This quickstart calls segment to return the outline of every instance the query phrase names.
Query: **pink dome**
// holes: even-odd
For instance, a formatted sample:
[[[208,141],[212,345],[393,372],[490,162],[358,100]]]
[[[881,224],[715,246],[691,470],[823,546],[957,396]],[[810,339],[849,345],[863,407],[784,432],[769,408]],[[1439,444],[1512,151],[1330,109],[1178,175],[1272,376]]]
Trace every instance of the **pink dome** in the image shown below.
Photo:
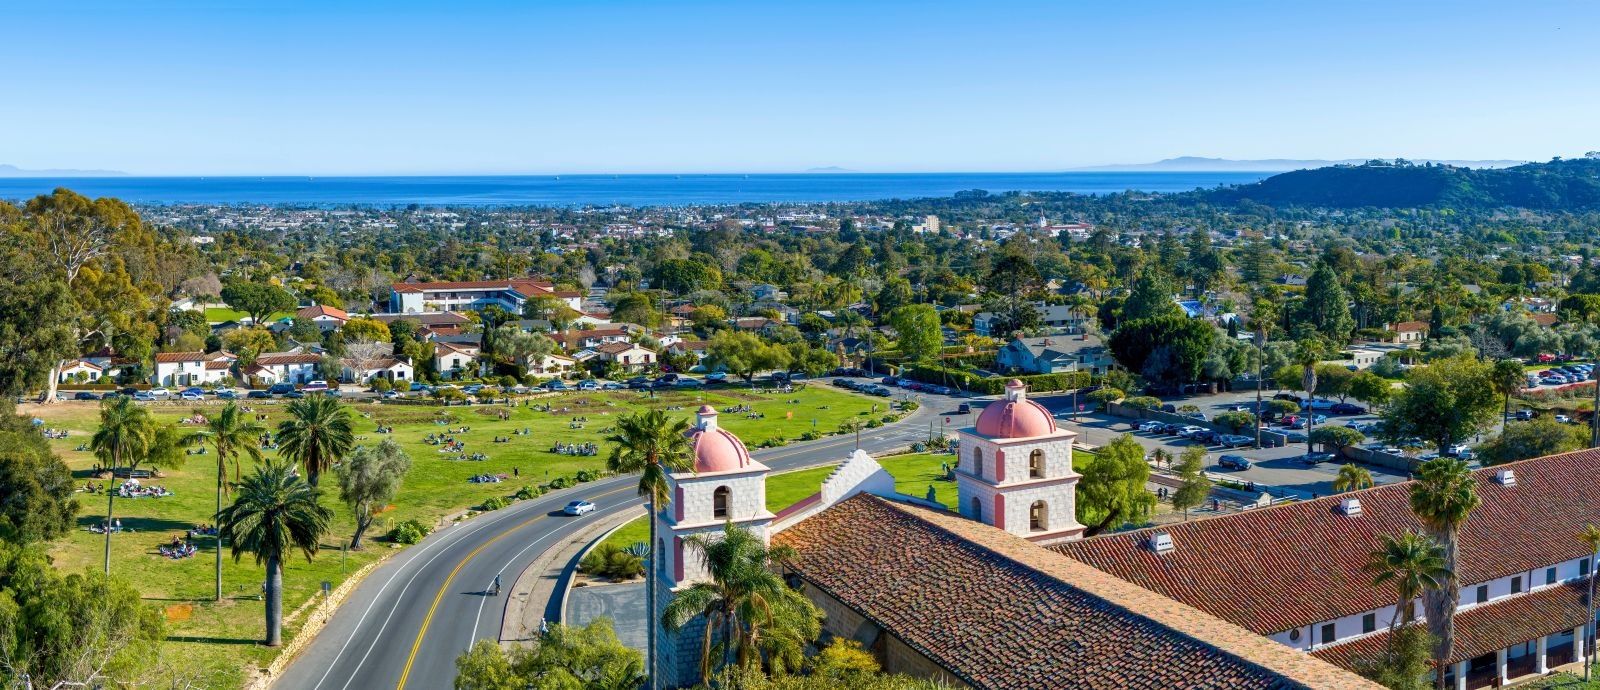
[[[984,408],[975,425],[977,434],[990,438],[1027,438],[1047,435],[1058,431],[1053,416],[1043,406],[1026,398],[1024,385],[1016,378],[1007,383],[1005,399],[994,403]]]
[[[717,427],[716,421],[717,411],[708,405],[701,407],[698,411],[699,424],[688,433],[694,452],[696,473],[712,473],[744,469],[751,464],[751,459],[745,446],[735,435]]]

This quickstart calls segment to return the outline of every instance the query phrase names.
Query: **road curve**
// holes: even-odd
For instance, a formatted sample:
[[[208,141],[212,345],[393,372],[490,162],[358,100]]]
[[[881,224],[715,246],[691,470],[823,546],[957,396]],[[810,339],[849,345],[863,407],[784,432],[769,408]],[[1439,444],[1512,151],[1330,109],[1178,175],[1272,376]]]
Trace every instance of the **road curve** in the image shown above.
[[[507,587],[538,556],[596,518],[640,505],[634,476],[621,476],[579,485],[443,528],[374,570],[350,595],[315,640],[308,645],[272,685],[287,690],[445,689],[453,686],[455,658],[478,639],[499,639],[506,597],[491,597],[484,594],[498,573]],[[861,448],[874,452],[902,447],[927,437],[929,429],[949,417],[953,427],[970,423],[970,416],[954,414],[958,400],[913,392],[909,397],[922,403],[918,410],[896,424],[861,432]],[[752,452],[753,456],[773,469],[782,471],[844,460],[856,443],[854,435],[843,435]],[[598,510],[584,518],[565,517],[559,510],[572,499],[596,502]]]

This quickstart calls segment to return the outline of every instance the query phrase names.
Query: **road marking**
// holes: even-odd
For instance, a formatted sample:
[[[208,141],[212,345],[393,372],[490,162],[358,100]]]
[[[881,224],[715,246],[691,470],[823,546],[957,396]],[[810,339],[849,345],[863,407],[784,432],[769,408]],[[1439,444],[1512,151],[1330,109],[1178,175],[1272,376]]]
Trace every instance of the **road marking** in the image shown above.
[[[541,515],[525,521],[501,532],[475,548],[464,557],[451,571],[439,589],[423,620],[402,671],[402,675],[397,685],[397,690],[403,690],[407,682],[409,674],[438,606],[454,579],[465,565],[484,549],[516,531],[547,518],[547,515]],[[626,487],[601,494],[593,498],[599,498],[628,490]]]

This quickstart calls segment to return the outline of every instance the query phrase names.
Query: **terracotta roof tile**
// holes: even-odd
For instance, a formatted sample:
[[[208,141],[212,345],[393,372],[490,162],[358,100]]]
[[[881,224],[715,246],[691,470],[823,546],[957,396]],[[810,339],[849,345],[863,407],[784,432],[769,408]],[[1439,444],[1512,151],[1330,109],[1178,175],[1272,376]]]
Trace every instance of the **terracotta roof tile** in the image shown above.
[[[980,688],[1240,688],[1377,688],[1358,676],[993,528],[947,513],[897,503],[860,493],[775,535],[774,543],[795,548],[797,554],[787,565],[808,582],[876,623],[963,681]]]
[[[1469,659],[1547,635],[1572,630],[1583,623],[1588,613],[1584,595],[1586,582],[1572,582],[1504,599],[1500,601],[1463,610],[1454,617],[1455,635],[1448,664]],[[1311,652],[1316,656],[1347,668],[1354,668],[1378,659],[1387,648],[1389,632],[1382,632]]]
[[[211,358],[207,353],[201,352],[165,352],[154,354],[154,362],[161,363],[198,362],[210,360]]]
[[[322,316],[330,317],[344,321],[350,320],[348,313],[340,309],[323,305],[315,305],[298,310],[295,315],[297,317],[311,319]]]
[[[1422,527],[1409,508],[1409,483],[1400,483],[1335,496],[1056,545],[1051,549],[1259,633],[1269,634],[1379,608],[1391,604],[1392,589],[1373,587],[1363,567],[1382,536]],[[1462,527],[1458,573],[1464,586],[1587,556],[1583,543],[1573,537],[1584,525],[1600,520],[1600,450],[1583,450],[1475,471],[1481,504]],[[1176,549],[1159,555],[1143,546],[1152,531],[1168,531]],[[1335,510],[1342,498],[1360,498],[1363,514],[1351,518]],[[1498,469],[1514,469],[1516,486],[1502,486],[1493,479]]]

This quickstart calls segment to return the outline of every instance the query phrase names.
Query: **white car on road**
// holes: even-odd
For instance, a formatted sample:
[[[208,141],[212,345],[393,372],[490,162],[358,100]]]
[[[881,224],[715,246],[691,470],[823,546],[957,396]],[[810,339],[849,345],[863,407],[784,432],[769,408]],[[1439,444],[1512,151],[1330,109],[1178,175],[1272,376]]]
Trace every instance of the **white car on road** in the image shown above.
[[[591,502],[578,500],[580,501],[572,501],[563,508],[563,512],[567,515],[572,516],[580,516],[585,515],[596,510],[596,505]]]

